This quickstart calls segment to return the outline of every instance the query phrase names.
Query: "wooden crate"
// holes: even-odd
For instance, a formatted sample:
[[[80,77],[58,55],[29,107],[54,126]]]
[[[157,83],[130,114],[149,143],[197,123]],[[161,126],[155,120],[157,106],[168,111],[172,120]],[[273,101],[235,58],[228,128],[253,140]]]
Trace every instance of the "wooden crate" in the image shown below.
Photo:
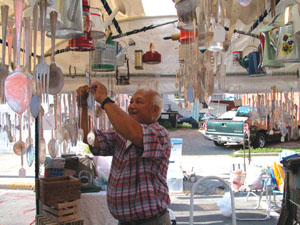
[[[71,221],[77,218],[79,216],[77,215],[78,209],[78,200],[72,200],[74,201],[69,201],[60,203],[56,203],[52,205],[50,205],[42,204],[42,214],[54,222],[61,223]]]
[[[51,221],[50,219],[42,215],[37,215],[36,218],[36,223],[34,224],[39,225],[84,225],[84,220],[78,216],[76,217],[78,218],[71,220],[73,221],[68,221],[63,223],[59,223]]]
[[[71,176],[63,176],[61,177],[52,177],[40,178],[39,181],[39,197],[41,201],[45,204],[50,205],[52,205],[59,202],[64,202],[72,200],[80,199],[81,192],[80,191],[80,180]]]

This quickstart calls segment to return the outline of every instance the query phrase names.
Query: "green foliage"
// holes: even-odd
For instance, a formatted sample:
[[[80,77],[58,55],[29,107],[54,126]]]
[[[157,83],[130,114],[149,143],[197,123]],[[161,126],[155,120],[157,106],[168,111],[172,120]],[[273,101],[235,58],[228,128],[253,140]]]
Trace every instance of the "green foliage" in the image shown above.
[[[170,129],[174,127],[172,125],[171,122],[167,121],[163,121],[159,123],[161,124],[159,125],[161,125],[167,129]]]
[[[293,151],[300,152],[300,149],[295,147],[289,148],[252,148],[252,146],[250,150],[252,155],[252,153],[279,153],[283,151],[281,150],[287,149]],[[241,157],[243,156],[244,150],[242,149],[239,150],[234,153],[231,153],[230,156],[235,157]],[[245,153],[247,158],[248,158],[248,149],[245,149]],[[237,154],[238,152],[238,156]]]
[[[192,128],[192,124],[186,123],[185,122],[181,124],[177,124],[177,128]]]
[[[250,149],[251,153],[270,153],[268,152],[272,153],[270,152],[275,153],[279,153],[284,149],[288,149],[286,148],[252,148]],[[289,150],[296,151],[296,152],[300,152],[300,149],[298,148],[289,148]],[[243,151],[245,150],[241,149],[237,152],[239,153],[243,153]],[[245,151],[248,152],[248,150]]]

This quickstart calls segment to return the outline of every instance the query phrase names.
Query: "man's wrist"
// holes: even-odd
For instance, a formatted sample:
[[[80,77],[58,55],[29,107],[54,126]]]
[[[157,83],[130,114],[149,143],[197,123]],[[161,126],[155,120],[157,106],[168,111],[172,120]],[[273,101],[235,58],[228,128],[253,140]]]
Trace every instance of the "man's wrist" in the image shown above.
[[[104,109],[105,104],[110,103],[115,103],[110,97],[106,97],[102,102],[101,104],[101,108]]]

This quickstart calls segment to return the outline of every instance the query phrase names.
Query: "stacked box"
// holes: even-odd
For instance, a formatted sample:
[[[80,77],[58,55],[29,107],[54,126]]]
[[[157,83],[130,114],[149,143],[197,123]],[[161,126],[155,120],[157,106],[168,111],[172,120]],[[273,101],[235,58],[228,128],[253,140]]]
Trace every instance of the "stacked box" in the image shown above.
[[[49,219],[46,217],[42,215],[37,215],[36,218],[36,225],[84,225],[84,220],[82,218],[78,217],[70,221],[65,222],[61,223],[54,222]]]
[[[48,224],[77,225],[83,224],[83,220],[77,215],[78,209],[78,199],[80,199],[81,192],[80,191],[80,180],[76,178],[69,176],[63,176],[61,177],[48,177],[39,179],[39,196],[41,203],[41,212],[48,223],[43,223],[44,219],[39,219],[42,221],[37,224]]]
[[[80,191],[80,180],[71,176],[63,176],[59,177],[54,177],[40,178],[39,181],[39,197],[41,201],[45,204],[51,205],[55,203],[68,201],[73,200],[80,199],[81,192]]]

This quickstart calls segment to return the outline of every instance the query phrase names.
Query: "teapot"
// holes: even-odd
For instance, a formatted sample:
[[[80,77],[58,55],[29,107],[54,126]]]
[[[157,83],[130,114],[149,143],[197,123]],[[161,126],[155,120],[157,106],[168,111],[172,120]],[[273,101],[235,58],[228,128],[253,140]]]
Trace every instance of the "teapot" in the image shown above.
[[[248,70],[249,64],[249,58],[248,54],[245,54],[246,50],[246,49],[253,48],[251,49],[256,49],[257,51],[257,47],[253,45],[249,45],[247,46],[243,49],[241,53],[241,57],[238,58],[238,61],[240,65],[244,68]]]

